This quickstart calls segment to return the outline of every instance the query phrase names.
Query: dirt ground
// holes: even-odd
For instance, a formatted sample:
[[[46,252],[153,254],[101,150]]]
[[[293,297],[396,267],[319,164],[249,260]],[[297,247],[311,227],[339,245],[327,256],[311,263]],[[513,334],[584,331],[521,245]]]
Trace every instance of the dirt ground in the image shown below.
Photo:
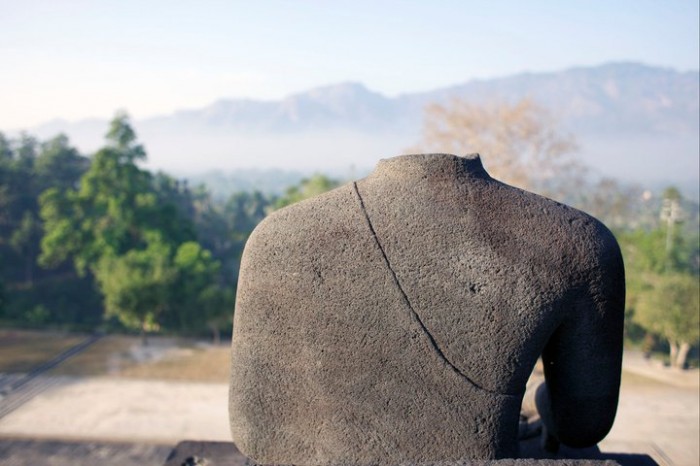
[[[183,346],[177,342],[163,340],[144,349],[133,342],[107,339],[97,343],[91,351],[76,357],[43,377],[61,380],[0,419],[0,437],[157,443],[174,445],[180,440],[230,440],[227,409],[228,348],[193,344]],[[700,427],[698,370],[682,373],[661,367],[635,353],[628,353],[625,357],[621,396],[616,423],[609,435],[599,446],[603,452],[647,453],[661,464],[696,465],[700,463]]]

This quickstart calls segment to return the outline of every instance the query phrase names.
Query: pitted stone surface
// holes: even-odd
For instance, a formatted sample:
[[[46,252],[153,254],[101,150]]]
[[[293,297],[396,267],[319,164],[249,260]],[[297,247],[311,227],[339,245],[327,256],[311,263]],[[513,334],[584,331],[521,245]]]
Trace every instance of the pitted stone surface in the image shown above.
[[[261,464],[384,464],[441,462],[517,457],[518,414],[527,379],[539,355],[543,354],[551,402],[545,424],[565,445],[582,446],[594,444],[606,434],[614,419],[620,376],[624,290],[623,266],[617,243],[606,228],[590,216],[537,195],[510,187],[489,177],[477,155],[463,158],[442,154],[402,156],[382,161],[369,177],[272,214],[257,227],[246,246],[241,266],[234,326],[230,404],[231,433],[240,450]]]

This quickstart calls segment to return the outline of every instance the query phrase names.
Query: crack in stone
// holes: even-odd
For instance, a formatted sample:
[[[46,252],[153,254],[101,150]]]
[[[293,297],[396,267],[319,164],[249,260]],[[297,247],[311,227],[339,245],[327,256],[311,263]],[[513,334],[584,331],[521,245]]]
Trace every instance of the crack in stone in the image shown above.
[[[381,253],[385,263],[392,277],[394,282],[410,312],[419,325],[422,331],[428,339],[432,347],[441,360],[446,364],[459,376],[475,387],[486,392],[501,395],[510,395],[499,392],[490,390],[476,383],[459,369],[448,359],[439,346],[437,342],[413,307],[396,274],[390,263],[387,255],[383,247],[373,226],[356,182],[353,182],[354,191],[356,195],[370,231]]]

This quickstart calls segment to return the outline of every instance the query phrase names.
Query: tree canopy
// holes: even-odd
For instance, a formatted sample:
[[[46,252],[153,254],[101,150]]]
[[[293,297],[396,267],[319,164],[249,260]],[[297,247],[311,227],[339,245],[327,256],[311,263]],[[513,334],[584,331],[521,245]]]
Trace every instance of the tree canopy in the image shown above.
[[[700,247],[697,227],[682,228],[686,219],[680,215],[670,217],[663,213],[664,205],[668,206],[668,202],[664,202],[658,223],[652,228],[639,228],[618,234],[625,259],[627,280],[627,308],[631,319],[651,334],[655,334],[667,340],[669,346],[671,366],[684,367],[690,347],[697,344],[699,339],[700,299],[698,288],[700,280]],[[677,190],[669,189],[664,194],[664,201],[672,200],[679,203],[675,209],[680,209],[681,199]]]
[[[230,324],[235,293],[234,267],[247,236],[264,214],[268,201],[263,198],[234,198],[230,210],[236,221],[226,222],[225,209],[212,205],[208,192],[201,190],[193,194],[185,182],[178,181],[162,173],[151,174],[138,165],[146,159],[146,151],[138,140],[126,114],[120,113],[110,123],[103,146],[90,159],[80,155],[63,135],[40,144],[28,136],[10,141],[0,133],[0,202],[7,207],[0,211],[0,265],[0,288],[3,292],[0,318],[18,322],[77,322],[86,310],[69,311],[82,303],[73,294],[73,285],[85,295],[98,297],[102,302],[99,316],[114,325],[146,331],[164,330],[194,333],[219,330]],[[29,286],[19,286],[20,274],[15,266],[23,260],[31,271],[37,262],[41,265],[40,281]],[[200,243],[198,236],[216,249],[212,252]],[[66,299],[53,292],[62,286]],[[231,266],[225,274],[221,266],[222,260]],[[86,299],[83,303],[95,309],[94,300]],[[209,225],[223,225],[214,232],[209,231]],[[30,281],[33,275],[29,271],[24,273]]]

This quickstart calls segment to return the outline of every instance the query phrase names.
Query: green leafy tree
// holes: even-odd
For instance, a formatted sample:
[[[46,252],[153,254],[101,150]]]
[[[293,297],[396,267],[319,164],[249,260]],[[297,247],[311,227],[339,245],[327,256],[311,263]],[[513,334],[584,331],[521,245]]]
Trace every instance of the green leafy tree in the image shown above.
[[[692,345],[697,343],[700,336],[700,284],[696,275],[674,274],[655,276],[652,285],[639,299],[637,306],[637,320],[646,328],[666,338],[669,343],[671,366],[679,368],[685,367],[688,353]]]
[[[232,322],[235,298],[235,292],[233,287],[221,287],[212,285],[208,287],[202,292],[201,297],[203,305],[206,310],[206,322],[208,327],[212,333],[213,343],[218,345],[222,339],[220,337],[222,329],[226,328],[230,330],[232,326]]]
[[[89,159],[79,154],[77,150],[70,146],[67,136],[61,134],[41,144],[41,150],[34,164],[35,174],[37,178],[38,189],[39,193],[51,188],[56,188],[60,191],[76,188],[81,177],[91,165]]]
[[[3,318],[20,322],[74,324],[86,327],[98,325],[103,315],[114,318],[126,327],[139,329],[143,332],[160,329],[196,333],[208,328],[217,340],[221,329],[231,324],[237,270],[241,252],[249,234],[270,209],[271,200],[257,192],[235,194],[224,204],[216,204],[205,189],[190,190],[186,183],[162,173],[151,174],[138,166],[147,157],[126,115],[118,114],[110,124],[105,146],[88,159],[71,147],[66,136],[60,135],[41,143],[31,136],[9,139],[0,134],[0,280],[7,288]],[[290,202],[322,192],[337,185],[324,177],[314,177],[289,192]],[[87,294],[91,296],[83,301],[77,298]],[[37,259],[42,268],[34,269]]]
[[[173,260],[173,264],[177,275],[173,283],[171,304],[168,316],[170,325],[181,330],[190,332],[198,330],[204,325],[212,331],[215,341],[218,342],[221,328],[229,323],[233,311],[232,292],[219,285],[219,277],[220,263],[213,258],[211,253],[196,242],[186,242],[179,246]]]
[[[90,168],[81,179],[79,188],[62,191],[57,188],[48,189],[40,198],[41,216],[45,223],[45,235],[42,241],[42,252],[39,262],[45,266],[54,266],[70,258],[79,274],[84,274],[88,268],[94,268],[103,256],[118,256],[135,247],[143,245],[144,225],[138,221],[148,218],[148,211],[155,203],[155,198],[149,191],[150,175],[137,167],[135,162],[146,157],[143,148],[135,142],[135,137],[125,115],[119,115],[112,121],[107,137],[108,144],[94,155]]]
[[[321,194],[339,186],[339,182],[321,174],[315,174],[309,178],[304,179],[298,184],[287,189],[284,195],[278,198],[274,203],[274,208],[278,209],[292,204]]]
[[[38,189],[34,169],[38,146],[37,140],[23,133],[18,140],[10,141],[0,135],[0,255],[6,263],[5,275],[11,282],[24,280],[24,286],[31,285],[34,277],[34,265],[37,257],[40,226],[38,219],[38,208],[37,201]]]
[[[120,256],[108,255],[101,257],[94,271],[97,280],[104,297],[106,317],[116,317],[125,327],[140,329],[144,345],[147,344],[147,332],[159,329],[158,319],[168,306],[170,289],[176,277],[176,272],[171,263],[171,250],[169,246],[161,242],[157,235],[152,235],[146,249],[133,249]]]
[[[118,257],[133,249],[145,248],[148,232],[158,231],[165,242],[177,242],[195,236],[187,221],[178,221],[175,209],[168,203],[159,202],[158,193],[154,190],[150,173],[139,168],[136,163],[145,159],[145,150],[137,142],[126,115],[120,114],[111,123],[107,136],[108,144],[94,155],[89,169],[81,178],[79,188],[62,191],[56,188],[48,189],[40,198],[41,216],[45,224],[45,234],[42,241],[41,265],[52,267],[70,259],[80,275],[95,267],[103,256]]]
[[[37,139],[25,133],[21,133],[18,145],[16,150],[15,163],[19,169],[28,174],[30,174],[38,154],[38,148],[39,144]]]
[[[5,288],[4,284],[2,280],[0,280],[0,316],[4,316],[6,311],[6,295]]]
[[[10,140],[3,134],[5,133],[0,132],[0,164],[4,164],[11,163],[13,156],[13,151]]]
[[[38,248],[41,235],[41,226],[39,221],[35,216],[36,214],[29,210],[25,211],[19,224],[14,230],[10,238],[10,243],[19,256],[24,259],[24,280],[26,285],[32,285],[34,277],[34,266],[38,253]]]
[[[193,240],[198,236],[195,226],[195,210],[192,196],[186,182],[177,180],[162,172],[157,172],[152,179],[152,184],[159,212],[153,218],[155,227],[166,235],[169,242],[176,244]]]
[[[655,228],[650,230],[640,229],[621,233],[619,237],[626,264],[627,286],[627,309],[634,322],[640,325],[648,332],[664,338],[669,344],[671,365],[684,368],[689,349],[698,342],[698,316],[700,309],[698,293],[700,246],[696,229],[681,228],[686,215],[681,215],[679,191],[671,189],[665,192],[666,200],[678,202],[674,208],[668,201],[664,203],[665,211],[659,217],[660,221]]]
[[[207,306],[218,299],[219,264],[210,253],[196,242],[192,219],[195,213],[190,193],[185,185],[162,173],[152,175],[137,165],[146,155],[125,115],[119,114],[111,123],[106,138],[108,143],[94,155],[89,168],[81,178],[78,187],[61,190],[55,187],[47,190],[40,198],[41,216],[45,223],[45,232],[42,242],[41,264],[52,267],[69,260],[80,274],[94,276],[103,295],[106,317],[114,317],[126,327],[139,329],[144,337],[150,331],[166,328],[173,330],[191,332],[205,327],[211,313]],[[61,150],[61,141],[54,141],[58,152],[64,157],[71,155]]]
[[[180,245],[175,254],[173,262],[177,271],[176,281],[172,291],[173,295],[172,306],[169,314],[172,327],[187,330],[196,330],[206,321],[205,310],[202,300],[202,294],[208,287],[216,284],[219,265],[212,257],[210,252],[204,249],[197,242],[188,242]]]
[[[79,279],[65,266],[47,270],[36,267],[43,230],[39,209],[39,197],[44,190],[55,188],[60,192],[73,188],[89,165],[89,160],[70,147],[68,140],[65,136],[59,136],[41,144],[36,138],[24,134],[16,139],[9,139],[0,134],[0,279],[7,285],[6,302],[4,317],[7,321],[35,325],[50,323],[85,325],[89,322],[95,322],[95,292],[89,279]]]

